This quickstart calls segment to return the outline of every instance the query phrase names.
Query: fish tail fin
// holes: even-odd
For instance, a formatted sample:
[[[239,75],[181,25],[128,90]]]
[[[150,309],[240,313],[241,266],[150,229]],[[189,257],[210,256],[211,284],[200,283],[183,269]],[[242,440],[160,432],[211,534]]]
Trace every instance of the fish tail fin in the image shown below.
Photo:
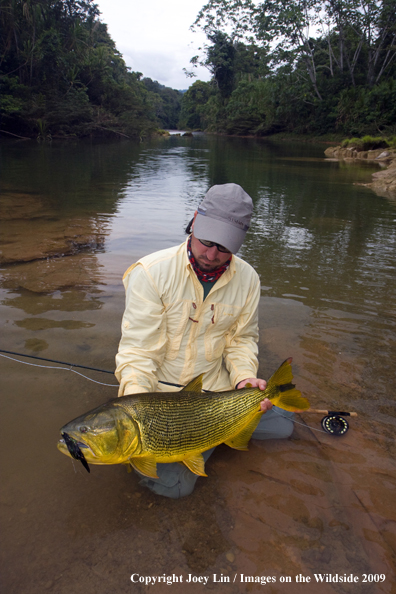
[[[293,378],[292,370],[291,366],[292,358],[287,358],[278,369],[271,377],[268,381],[265,395],[272,403],[274,405],[285,410],[294,412],[309,409],[310,407],[309,401],[305,398],[301,396],[301,392],[295,388],[295,385],[291,383]]]
[[[309,409],[310,405],[309,401],[305,398],[301,396],[301,392],[294,388],[293,384],[290,384],[291,388],[285,392],[281,392],[278,396],[270,399],[272,404],[284,410],[294,412],[298,412]]]
[[[291,367],[292,359],[291,357],[286,359],[270,378],[267,383],[267,389],[275,388],[281,385],[290,384],[293,378],[292,369]]]

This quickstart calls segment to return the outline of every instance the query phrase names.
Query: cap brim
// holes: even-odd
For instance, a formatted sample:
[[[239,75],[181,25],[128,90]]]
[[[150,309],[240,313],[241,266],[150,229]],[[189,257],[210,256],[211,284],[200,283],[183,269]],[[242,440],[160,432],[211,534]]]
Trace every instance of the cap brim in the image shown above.
[[[222,221],[205,216],[198,213],[195,219],[193,231],[194,235],[197,239],[200,239],[214,242],[226,248],[233,254],[237,253],[243,243],[246,233],[247,232]]]

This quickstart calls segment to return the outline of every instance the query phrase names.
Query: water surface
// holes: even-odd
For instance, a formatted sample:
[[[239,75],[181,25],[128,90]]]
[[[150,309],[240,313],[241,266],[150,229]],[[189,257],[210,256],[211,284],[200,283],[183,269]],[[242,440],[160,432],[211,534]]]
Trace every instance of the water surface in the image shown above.
[[[207,464],[208,479],[200,478],[192,496],[175,502],[160,498],[139,487],[137,476],[121,467],[91,467],[91,474],[56,451],[59,428],[67,421],[116,395],[116,388],[92,383],[71,371],[28,366],[1,357],[2,467],[2,574],[6,593],[87,593],[165,591],[165,585],[132,584],[129,576],[209,576],[208,585],[175,582],[171,592],[203,592],[205,588],[229,593],[262,591],[263,584],[242,581],[241,575],[273,578],[265,586],[269,592],[392,592],[395,575],[395,400],[396,342],[395,241],[396,201],[381,197],[359,184],[369,182],[373,168],[327,161],[323,158],[325,146],[260,140],[198,137],[173,137],[147,143],[69,144],[4,143],[1,148],[2,181],[0,321],[2,349],[113,370],[124,303],[122,274],[139,256],[183,242],[185,227],[208,188],[215,183],[237,182],[252,196],[255,206],[253,221],[240,255],[254,266],[261,277],[260,330],[260,376],[268,378],[284,359],[292,355],[296,385],[316,408],[358,411],[345,437],[337,438],[321,432],[321,415],[301,414],[291,440],[252,442],[248,454],[220,446]],[[337,582],[316,584],[314,574],[357,575],[360,585]],[[111,375],[86,371],[91,378],[106,384],[117,384]],[[361,583],[365,575],[386,577],[384,582]],[[302,584],[294,581],[300,574],[313,580]]]

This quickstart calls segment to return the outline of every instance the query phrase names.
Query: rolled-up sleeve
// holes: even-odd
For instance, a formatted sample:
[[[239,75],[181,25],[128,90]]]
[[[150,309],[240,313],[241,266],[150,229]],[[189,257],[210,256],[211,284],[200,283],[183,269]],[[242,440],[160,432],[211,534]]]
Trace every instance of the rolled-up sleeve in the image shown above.
[[[256,377],[258,369],[258,308],[261,291],[259,277],[253,285],[246,302],[237,320],[226,336],[226,344],[224,352],[224,362],[229,373],[231,383],[234,387],[241,381],[247,378]]]
[[[162,301],[154,282],[149,272],[141,264],[137,264],[124,278],[124,283],[126,291],[126,306],[122,321],[122,335],[116,360],[116,369],[115,374],[120,384],[118,396],[136,393],[156,391],[158,382],[157,377],[157,370],[161,365],[164,358],[166,347],[166,318]]]

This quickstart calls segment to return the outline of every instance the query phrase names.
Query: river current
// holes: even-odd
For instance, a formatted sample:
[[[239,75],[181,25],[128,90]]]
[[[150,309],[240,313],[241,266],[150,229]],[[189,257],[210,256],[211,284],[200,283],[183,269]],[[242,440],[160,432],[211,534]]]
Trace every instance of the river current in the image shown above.
[[[200,593],[208,589],[226,594],[245,592],[297,593],[391,592],[395,582],[396,518],[395,428],[396,326],[396,199],[379,196],[367,187],[374,167],[336,162],[324,158],[325,145],[196,135],[191,138],[175,136],[148,142],[68,143],[5,142],[1,146],[1,244],[0,297],[1,349],[113,371],[124,305],[123,272],[142,255],[183,242],[185,228],[209,186],[237,182],[252,196],[255,206],[252,224],[239,255],[255,267],[261,278],[260,329],[260,377],[268,378],[287,357],[293,356],[294,382],[315,409],[357,411],[358,417],[348,417],[349,431],[340,438],[323,432],[320,414],[299,414],[291,439],[251,443],[247,453],[219,446],[206,465],[208,478],[199,478],[193,495],[178,501],[163,499],[141,488],[138,477],[121,466],[92,466],[89,475],[80,464],[61,455],[56,447],[61,425],[118,394],[113,375],[73,368],[99,383],[93,383],[62,365],[10,355],[1,357],[1,467],[2,583],[7,594],[52,592],[62,594],[147,592]]]

